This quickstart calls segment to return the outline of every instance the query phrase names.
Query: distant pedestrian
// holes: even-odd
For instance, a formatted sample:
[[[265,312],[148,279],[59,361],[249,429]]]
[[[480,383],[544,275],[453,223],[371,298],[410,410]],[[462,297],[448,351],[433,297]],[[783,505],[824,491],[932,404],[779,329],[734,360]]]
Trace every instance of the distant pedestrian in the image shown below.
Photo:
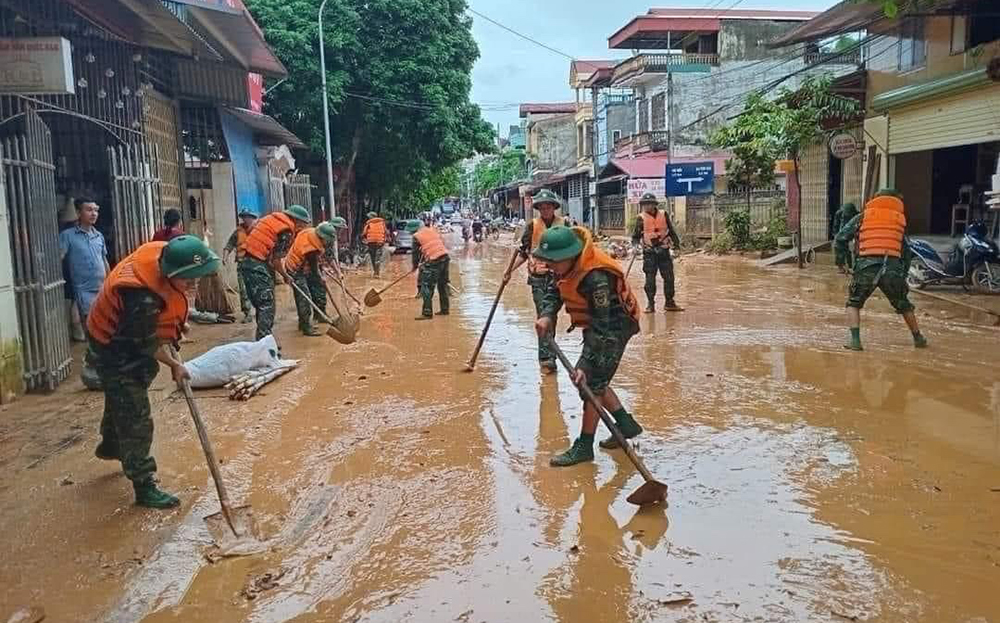
[[[418,275],[419,295],[423,300],[422,313],[418,320],[430,320],[433,316],[433,296],[436,288],[440,301],[440,309],[437,315],[450,315],[449,284],[449,273],[450,257],[441,235],[435,228],[424,225],[420,220],[408,221],[407,229],[413,236],[412,256],[413,268],[420,267]]]
[[[897,313],[901,315],[911,332],[915,348],[925,348],[929,344],[920,331],[912,303],[908,300],[908,286],[906,280],[912,255],[905,237],[906,220],[902,195],[894,189],[882,189],[866,204],[863,212],[846,223],[837,234],[835,240],[836,264],[843,269],[846,264],[850,242],[858,238],[858,254],[854,261],[848,299],[846,304],[850,338],[845,348],[856,351],[864,350],[860,339],[860,312],[866,301],[877,288],[881,290]]]
[[[239,212],[240,223],[230,236],[224,249],[223,249],[222,263],[227,265],[229,254],[235,252],[237,267],[246,255],[246,241],[257,222],[257,214],[246,207]],[[241,309],[243,313],[243,323],[249,323],[251,319],[251,304],[247,294],[246,286],[241,275],[237,270],[237,278]]]
[[[657,287],[656,280],[658,272],[664,281],[665,311],[682,311],[675,303],[675,283],[671,249],[680,245],[680,241],[669,217],[664,211],[659,209],[657,197],[651,193],[645,193],[640,200],[640,207],[642,211],[637,219],[632,238],[634,246],[641,244],[643,255],[643,270],[645,274],[645,291],[647,298],[646,313],[653,313],[655,309],[655,300]]]
[[[380,218],[376,212],[370,211],[367,215],[368,219],[364,225],[362,232],[362,242],[367,245],[373,271],[373,276],[377,279],[380,275],[380,270],[384,246],[388,238],[388,230],[386,222],[383,218]]]
[[[171,208],[164,211],[163,220],[164,226],[155,232],[153,237],[153,241],[161,241],[166,242],[185,233],[181,224],[181,213],[175,209]]]

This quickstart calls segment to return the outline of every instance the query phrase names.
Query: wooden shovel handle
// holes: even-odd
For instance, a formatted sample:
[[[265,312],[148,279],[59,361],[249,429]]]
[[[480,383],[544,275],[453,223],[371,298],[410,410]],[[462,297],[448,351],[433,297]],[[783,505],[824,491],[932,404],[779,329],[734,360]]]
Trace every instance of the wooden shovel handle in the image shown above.
[[[328,323],[326,324],[333,324],[324,312],[317,306],[308,293],[303,292],[293,280],[288,281],[296,291],[308,301],[310,305],[317,314],[320,317]]]
[[[424,261],[420,264],[401,276],[381,290],[377,291],[377,294],[380,296],[395,285],[421,268],[424,264]]]
[[[474,369],[475,365],[489,329],[503,292],[509,281],[508,273],[512,270],[520,251],[515,250],[512,256],[497,293],[495,297],[485,325],[482,331],[475,349],[467,365],[469,370]]]
[[[632,446],[618,428],[613,419],[588,386],[584,383],[578,387],[588,401],[594,406],[603,422],[633,464],[647,482],[657,482],[642,460],[635,452]],[[573,376],[575,369],[553,338],[549,337],[549,344],[555,354],[565,368]]]

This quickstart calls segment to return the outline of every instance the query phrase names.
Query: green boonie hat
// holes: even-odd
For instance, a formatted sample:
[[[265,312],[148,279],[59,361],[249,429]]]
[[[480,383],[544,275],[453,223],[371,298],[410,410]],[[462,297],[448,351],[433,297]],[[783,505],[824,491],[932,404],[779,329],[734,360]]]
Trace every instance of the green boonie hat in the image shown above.
[[[659,202],[658,198],[652,193],[647,192],[642,195],[638,203],[641,205],[650,204],[648,203],[658,204]]]
[[[370,218],[374,218],[378,216],[376,212],[374,211],[370,211],[367,213],[367,217]]]
[[[347,221],[342,217],[337,216],[331,218],[328,222],[334,227],[338,229],[347,229]]]
[[[419,230],[423,223],[417,219],[414,219],[407,221],[405,229],[410,233],[414,233]]]
[[[174,278],[195,279],[216,273],[220,265],[220,259],[200,238],[190,235],[181,235],[169,241],[163,250],[160,259],[160,269],[167,278]]]
[[[333,241],[336,237],[336,228],[331,222],[322,222],[315,229],[317,235],[322,239],[326,241]]]
[[[256,219],[258,216],[255,211],[249,208],[244,208],[239,211],[238,216],[242,217],[244,216],[248,216]]]
[[[311,224],[312,219],[309,211],[301,205],[294,204],[285,208],[284,213],[296,220],[303,222],[307,224]]]
[[[555,262],[566,260],[578,256],[582,251],[584,246],[579,237],[571,228],[563,226],[557,226],[548,229],[542,236],[539,245],[533,252],[534,257],[541,260]]]
[[[897,189],[893,188],[881,188],[875,195],[875,197],[883,196],[887,196],[894,197],[898,199],[902,200],[903,196]]]
[[[547,189],[542,189],[532,197],[532,203],[535,207],[541,204],[553,204],[556,208],[560,208],[562,205],[562,200],[557,194]]]

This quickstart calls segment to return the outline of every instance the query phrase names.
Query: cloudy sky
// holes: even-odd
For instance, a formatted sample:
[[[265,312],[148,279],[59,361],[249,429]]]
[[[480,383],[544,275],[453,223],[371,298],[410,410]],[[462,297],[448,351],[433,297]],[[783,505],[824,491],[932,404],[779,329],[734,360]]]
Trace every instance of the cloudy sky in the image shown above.
[[[470,8],[515,30],[575,58],[584,59],[617,58],[627,56],[627,51],[607,49],[607,38],[631,19],[653,7],[684,7],[717,9],[721,12],[730,7],[742,9],[786,9],[793,4],[795,9],[821,11],[835,4],[837,0],[797,0],[793,3],[783,0],[744,0],[735,5],[728,0],[673,0],[651,4],[649,0],[469,0]],[[484,108],[484,117],[495,125],[501,122],[503,135],[507,135],[507,127],[518,122],[517,104],[526,101],[571,101],[574,96],[568,85],[570,59],[525,40],[473,14],[473,32],[482,53],[474,69],[472,99]]]

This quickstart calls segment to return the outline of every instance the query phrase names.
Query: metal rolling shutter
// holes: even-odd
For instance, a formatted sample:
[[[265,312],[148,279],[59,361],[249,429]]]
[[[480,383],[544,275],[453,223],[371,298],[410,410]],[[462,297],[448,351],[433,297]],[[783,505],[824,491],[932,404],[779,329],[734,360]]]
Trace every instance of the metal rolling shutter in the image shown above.
[[[981,143],[1000,140],[1000,85],[997,85],[940,99],[920,105],[889,112],[889,153],[894,154]]]

